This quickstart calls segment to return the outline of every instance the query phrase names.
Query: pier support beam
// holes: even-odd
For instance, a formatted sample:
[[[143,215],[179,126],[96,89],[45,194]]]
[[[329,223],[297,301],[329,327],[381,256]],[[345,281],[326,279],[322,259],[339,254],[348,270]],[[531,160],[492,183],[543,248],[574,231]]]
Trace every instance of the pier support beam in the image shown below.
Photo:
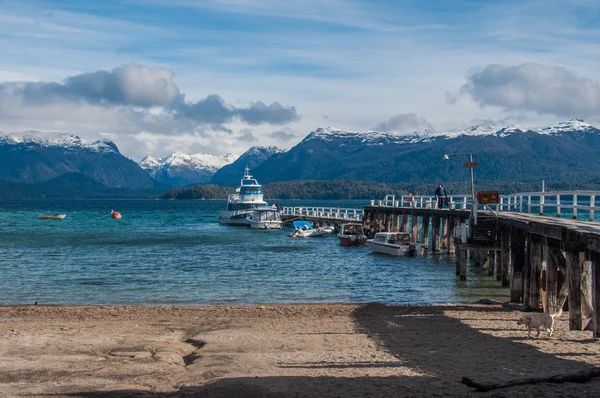
[[[557,253],[558,249],[547,246],[545,249],[547,250],[546,265],[546,299],[544,311],[547,312],[553,313],[557,311],[558,297],[558,274],[559,270]],[[562,255],[559,251],[558,255]]]
[[[424,216],[422,219],[422,223],[423,227],[422,229],[422,233],[423,239],[422,237],[422,242],[427,249],[429,250],[429,230],[430,220],[429,216]]]
[[[409,232],[409,218],[408,214],[402,214],[402,219],[401,232]]]
[[[540,306],[541,293],[540,276],[542,268],[542,237],[537,235],[530,235],[528,251],[530,265],[529,290],[528,302],[524,303],[534,309],[539,310]]]
[[[509,236],[508,229],[506,228],[501,231],[501,275],[502,287],[509,287],[510,283],[509,278],[510,248],[509,243]]]
[[[412,224],[412,229],[411,238],[413,242],[417,242],[418,240],[419,225],[418,220],[418,216],[414,215],[413,214],[411,222]]]
[[[440,248],[439,243],[440,245],[440,217],[436,215],[435,214],[432,218],[432,242],[431,246],[432,252],[439,252]]]
[[[460,258],[460,273],[459,273],[461,282],[462,281],[466,281],[467,279],[467,251],[463,249],[459,249],[458,251]]]
[[[523,298],[523,271],[525,259],[525,235],[523,230],[513,230],[511,236],[511,259],[510,263],[511,269],[510,278],[511,300],[513,302],[521,302]]]
[[[487,254],[488,258],[487,263],[488,276],[494,276],[495,269],[496,265],[496,251],[494,250],[490,250]]]
[[[447,236],[449,232],[449,224],[448,217],[443,217],[442,220],[442,229],[441,233],[442,239],[442,248],[448,250],[448,238]]]
[[[582,296],[583,290],[588,288],[583,286],[582,279],[582,272],[585,261],[585,254],[582,252],[566,252],[566,283],[568,283],[569,295],[568,293],[569,316],[569,324],[570,330],[583,330],[583,315]]]
[[[598,339],[600,338],[600,253],[591,251],[589,257],[592,263],[591,281],[592,289],[592,305],[593,309],[592,318],[592,322],[593,338]]]
[[[447,241],[447,245],[448,253],[450,254],[454,254],[455,252],[455,245],[454,241],[455,231],[455,218],[449,218],[448,220]]]

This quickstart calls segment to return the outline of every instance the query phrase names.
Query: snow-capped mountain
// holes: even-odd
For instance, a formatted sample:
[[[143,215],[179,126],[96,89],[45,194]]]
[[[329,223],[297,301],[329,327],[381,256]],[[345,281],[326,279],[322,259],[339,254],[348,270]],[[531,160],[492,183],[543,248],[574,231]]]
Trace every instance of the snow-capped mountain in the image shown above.
[[[537,129],[520,126],[473,126],[457,131],[423,131],[408,133],[396,133],[369,131],[353,131],[330,127],[317,129],[311,132],[298,144],[285,153],[270,157],[253,171],[253,175],[262,183],[296,180],[331,180],[338,179],[383,182],[411,182],[460,181],[465,178],[465,171],[451,162],[440,163],[444,153],[456,153],[473,152],[480,165],[476,172],[477,178],[502,181],[567,180],[580,179],[584,181],[600,177],[600,130],[578,118]]]
[[[509,126],[487,125],[483,126],[477,125],[454,131],[439,131],[427,130],[404,133],[379,132],[370,130],[360,131],[345,130],[333,127],[319,128],[308,134],[303,141],[318,140],[330,142],[340,140],[360,142],[366,145],[399,144],[426,142],[441,138],[446,139],[453,139],[465,136],[492,136],[505,137],[512,134],[534,133],[548,135],[574,134],[598,132],[598,129],[580,119],[572,119],[566,122],[561,122],[555,125],[536,128],[527,128],[519,125]]]
[[[12,134],[0,133],[0,180],[13,183],[35,184],[47,182],[63,176],[69,176],[61,179],[61,183],[65,184],[65,188],[72,188],[75,196],[79,193],[74,186],[76,182],[82,184],[86,182],[107,188],[113,188],[137,190],[154,188],[158,184],[143,171],[136,163],[122,155],[115,144],[110,140],[88,141],[75,135],[63,133],[46,133],[38,131],[27,131],[22,133]]]
[[[190,155],[179,152],[176,152],[164,158],[157,158],[150,156],[146,157],[138,164],[145,170],[155,179],[166,184],[177,186],[184,186],[197,183],[204,183],[209,181],[215,172],[224,166],[230,164],[236,160],[238,156],[230,153],[223,156],[199,153]]]
[[[275,155],[283,153],[284,151],[274,146],[253,146],[239,157],[235,162],[223,167],[216,172],[211,179],[211,183],[219,185],[232,186],[238,185],[243,175],[245,167],[250,168],[251,172],[266,160]]]
[[[116,146],[112,141],[105,139],[106,140],[88,141],[78,136],[66,133],[49,133],[32,130],[23,132],[7,134],[0,131],[0,144],[13,145],[21,144],[26,145],[36,145],[42,147],[59,147],[65,149],[73,149],[78,150],[82,149],[100,152],[119,152]]]

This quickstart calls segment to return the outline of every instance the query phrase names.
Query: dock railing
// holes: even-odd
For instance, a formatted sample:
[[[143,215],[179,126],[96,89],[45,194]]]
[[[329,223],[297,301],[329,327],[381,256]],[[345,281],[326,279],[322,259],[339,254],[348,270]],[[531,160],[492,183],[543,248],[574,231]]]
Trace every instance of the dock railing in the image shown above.
[[[341,208],[323,207],[283,207],[281,211],[283,215],[303,217],[308,217],[328,219],[332,219],[354,221],[359,221],[363,219],[364,209]]]
[[[501,195],[499,204],[488,206],[494,210],[537,214],[546,216],[567,217],[575,219],[594,221],[600,208],[597,204],[600,197],[600,191],[592,191],[579,190],[573,191],[531,192]],[[372,200],[371,205],[398,207],[429,208],[437,208],[437,197],[430,195],[404,195],[397,197],[393,195],[387,195],[384,200],[376,201]],[[443,208],[471,210],[472,205],[470,195],[448,195],[449,204]],[[478,205],[478,210],[484,210],[484,205]]]
[[[499,204],[489,206],[493,211],[508,212],[518,212],[593,221],[599,219],[600,203],[600,191],[575,190],[573,191],[530,192],[501,195]],[[283,207],[282,214],[291,216],[321,218],[354,221],[362,220],[364,209],[321,207]],[[428,208],[437,208],[437,198],[432,195],[412,195],[388,195],[382,200],[370,200],[371,206]],[[470,194],[448,196],[448,205],[443,208],[470,210],[472,205]],[[484,210],[484,205],[478,205],[478,211]]]

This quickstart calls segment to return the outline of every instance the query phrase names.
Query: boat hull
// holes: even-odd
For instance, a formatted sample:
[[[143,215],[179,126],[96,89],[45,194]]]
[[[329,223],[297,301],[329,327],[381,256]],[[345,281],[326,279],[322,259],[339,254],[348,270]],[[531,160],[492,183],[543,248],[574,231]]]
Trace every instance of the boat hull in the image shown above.
[[[252,211],[252,209],[248,209],[248,211],[221,211],[219,214],[219,222],[223,224],[232,225],[248,225],[247,217]]]
[[[350,247],[353,246],[365,246],[367,239],[367,237],[363,235],[343,235],[345,236],[338,235],[339,241],[342,246]]]
[[[282,227],[282,222],[280,221],[248,221],[248,225],[249,224],[251,228],[258,229],[266,229],[264,230],[273,229],[281,229]]]

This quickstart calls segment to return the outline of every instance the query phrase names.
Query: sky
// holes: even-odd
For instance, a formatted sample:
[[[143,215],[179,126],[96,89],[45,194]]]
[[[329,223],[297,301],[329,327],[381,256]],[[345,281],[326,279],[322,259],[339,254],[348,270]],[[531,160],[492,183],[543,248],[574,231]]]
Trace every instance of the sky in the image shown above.
[[[314,128],[331,126],[353,130],[375,129],[399,133],[428,129],[440,131],[455,130],[478,124],[518,124],[533,128],[577,117],[600,126],[600,0],[500,0],[496,1],[446,0],[102,0],[0,0],[0,130],[9,133],[31,130],[73,133],[89,139],[109,138],[117,144],[123,154],[137,161],[148,155],[162,157],[178,150],[185,153],[240,154],[255,144],[292,148]]]

